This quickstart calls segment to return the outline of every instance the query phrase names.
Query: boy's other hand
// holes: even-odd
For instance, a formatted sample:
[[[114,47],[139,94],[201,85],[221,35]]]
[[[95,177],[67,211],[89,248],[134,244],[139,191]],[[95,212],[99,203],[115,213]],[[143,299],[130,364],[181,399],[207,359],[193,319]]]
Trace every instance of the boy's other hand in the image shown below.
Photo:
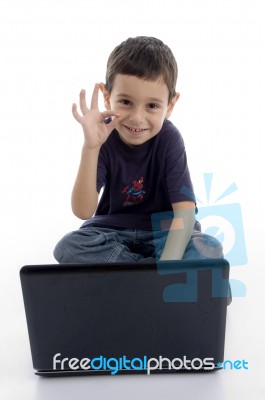
[[[120,115],[112,110],[108,110],[100,113],[98,106],[98,98],[99,86],[100,85],[96,84],[93,92],[91,101],[91,105],[90,110],[87,106],[86,101],[86,94],[85,90],[81,90],[80,95],[80,108],[82,115],[79,114],[77,110],[77,105],[73,104],[72,108],[72,112],[74,117],[81,125],[83,129],[84,134],[85,146],[91,149],[99,148],[106,141],[108,137],[115,127],[115,121]],[[109,124],[105,124],[104,120],[109,117],[114,117]]]

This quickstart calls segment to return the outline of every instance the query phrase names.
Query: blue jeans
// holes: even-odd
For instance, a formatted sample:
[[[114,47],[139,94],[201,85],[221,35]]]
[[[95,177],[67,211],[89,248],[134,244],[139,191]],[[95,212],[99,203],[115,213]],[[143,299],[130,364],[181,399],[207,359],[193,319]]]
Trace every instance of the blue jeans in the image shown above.
[[[167,237],[167,231],[145,231],[130,229],[123,229],[111,228],[103,226],[88,225],[66,235],[62,238],[56,246],[54,252],[55,259],[60,263],[86,263],[109,262],[136,262],[144,260],[148,258],[159,260],[163,250]],[[222,246],[216,239],[211,236],[202,233],[194,229],[182,259],[223,258]]]

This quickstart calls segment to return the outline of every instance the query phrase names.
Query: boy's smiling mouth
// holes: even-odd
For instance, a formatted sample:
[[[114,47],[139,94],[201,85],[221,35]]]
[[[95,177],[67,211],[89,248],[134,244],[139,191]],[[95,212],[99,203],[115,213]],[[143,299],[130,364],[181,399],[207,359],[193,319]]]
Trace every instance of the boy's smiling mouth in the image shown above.
[[[125,125],[123,126],[128,129],[131,133],[135,134],[139,134],[147,130],[148,129],[143,129],[135,128]]]

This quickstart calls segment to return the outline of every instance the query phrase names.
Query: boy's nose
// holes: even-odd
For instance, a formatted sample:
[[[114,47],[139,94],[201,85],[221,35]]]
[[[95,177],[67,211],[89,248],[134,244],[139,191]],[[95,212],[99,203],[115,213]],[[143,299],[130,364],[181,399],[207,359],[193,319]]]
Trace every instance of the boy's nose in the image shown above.
[[[130,120],[133,125],[137,125],[134,127],[140,126],[140,125],[144,120],[144,118],[142,110],[138,109],[136,110],[133,111],[135,112],[132,112],[130,116]]]

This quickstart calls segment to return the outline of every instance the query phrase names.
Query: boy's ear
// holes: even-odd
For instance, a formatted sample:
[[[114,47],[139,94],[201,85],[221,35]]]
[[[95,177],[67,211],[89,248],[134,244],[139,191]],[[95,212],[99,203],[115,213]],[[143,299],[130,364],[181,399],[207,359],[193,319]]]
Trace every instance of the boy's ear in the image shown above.
[[[169,118],[174,108],[174,107],[180,96],[180,93],[176,93],[176,94],[170,101],[168,105],[167,111],[166,118]]]
[[[105,85],[105,84],[101,82],[100,84],[99,82],[99,87],[103,95],[104,99],[104,104],[106,109],[109,110],[111,109],[110,102],[110,93],[106,90]]]

